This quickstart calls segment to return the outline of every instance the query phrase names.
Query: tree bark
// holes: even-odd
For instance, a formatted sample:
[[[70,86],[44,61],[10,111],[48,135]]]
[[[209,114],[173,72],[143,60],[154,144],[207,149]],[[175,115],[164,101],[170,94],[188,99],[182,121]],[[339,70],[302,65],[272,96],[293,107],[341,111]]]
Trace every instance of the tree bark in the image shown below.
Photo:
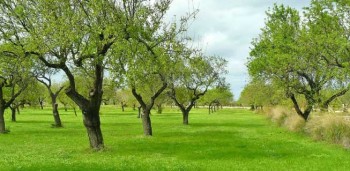
[[[142,115],[142,119],[144,134],[146,136],[152,136],[152,129],[150,115],[150,110],[146,110],[148,109],[144,110],[143,111]]]
[[[184,125],[188,125],[189,124],[188,120],[189,121],[188,117],[189,119],[189,113],[190,112],[186,111],[184,112],[183,113],[183,123]]]
[[[62,125],[58,109],[58,104],[56,102],[56,97],[58,97],[54,94],[50,93],[52,105],[52,110],[55,123],[51,126],[56,127],[62,127]]]
[[[8,133],[7,132],[5,128],[4,112],[5,110],[0,108],[0,134]]]
[[[16,108],[14,107],[10,107],[11,111],[11,120],[12,122],[16,122]]]
[[[62,127],[62,125],[58,109],[58,104],[56,103],[54,104],[53,105],[53,113],[55,124],[52,126],[57,127]]]
[[[141,107],[142,106],[138,107],[138,117],[136,118],[141,118],[142,117],[141,114]]]
[[[90,145],[90,147],[96,150],[99,150],[104,148],[104,145],[102,133],[100,126],[100,123],[99,110],[95,109],[91,109],[87,111],[83,111],[83,122],[85,127],[86,127],[89,139]]]
[[[294,95],[293,93],[290,97],[294,105],[294,107],[298,115],[302,117],[306,122],[308,118],[310,113],[311,113],[313,107],[311,106],[314,105],[309,103],[309,101],[307,107],[304,111],[304,112],[300,109],[299,105]]]
[[[336,93],[330,97],[323,103],[322,102],[321,109],[322,111],[322,109],[327,111],[330,103],[337,98],[344,95],[345,94],[349,91],[349,87],[347,87],[347,88],[343,90]]]

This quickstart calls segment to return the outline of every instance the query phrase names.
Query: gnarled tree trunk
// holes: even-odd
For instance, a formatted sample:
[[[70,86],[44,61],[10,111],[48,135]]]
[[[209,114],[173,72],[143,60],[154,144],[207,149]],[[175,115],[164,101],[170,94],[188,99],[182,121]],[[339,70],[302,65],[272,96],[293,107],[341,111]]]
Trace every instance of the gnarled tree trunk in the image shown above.
[[[313,107],[312,107],[313,105],[312,100],[309,100],[310,102],[306,102],[308,103],[306,109],[305,108],[304,112],[300,109],[299,105],[293,93],[290,97],[294,105],[294,107],[298,115],[302,117],[305,121],[307,121],[309,116],[311,112]]]
[[[143,109],[142,117],[142,121],[143,125],[144,135],[148,136],[152,136],[152,129],[150,115],[150,110],[146,109],[144,111]]]
[[[58,104],[56,102],[56,97],[58,97],[54,94],[50,93],[51,97],[52,105],[52,110],[55,123],[51,126],[58,127],[62,127],[62,125],[58,109]]]
[[[55,124],[52,126],[57,127],[62,127],[62,125],[58,109],[58,104],[56,103],[54,104],[53,105],[53,113]]]
[[[90,147],[97,150],[104,148],[104,145],[102,133],[100,126],[100,121],[99,110],[97,109],[89,109],[91,110],[83,111],[83,121],[84,125],[87,130],[88,138],[89,136]]]

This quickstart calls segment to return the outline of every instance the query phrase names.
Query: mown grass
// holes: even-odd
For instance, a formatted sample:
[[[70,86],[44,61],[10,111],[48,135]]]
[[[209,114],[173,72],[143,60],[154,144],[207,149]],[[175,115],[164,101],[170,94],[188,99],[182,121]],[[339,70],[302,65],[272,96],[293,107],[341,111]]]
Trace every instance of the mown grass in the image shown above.
[[[95,152],[89,149],[87,137],[80,114],[76,118],[72,111],[65,112],[61,110],[61,118],[65,128],[51,128],[52,118],[50,109],[24,109],[18,117],[16,123],[9,122],[9,114],[7,114],[7,126],[11,132],[0,136],[0,170],[145,170],[347,170],[350,163],[350,152],[335,145],[330,145],[323,142],[316,142],[300,134],[291,133],[268,122],[264,116],[255,114],[247,110],[233,109],[224,109],[214,114],[208,115],[206,109],[195,109],[190,115],[190,125],[186,126],[182,125],[182,115],[176,109],[166,109],[162,115],[153,113],[152,118],[154,137],[143,137],[141,120],[136,118],[136,112],[129,109],[124,113],[112,106],[104,106],[101,112],[102,128],[105,140],[106,149],[100,152]]]

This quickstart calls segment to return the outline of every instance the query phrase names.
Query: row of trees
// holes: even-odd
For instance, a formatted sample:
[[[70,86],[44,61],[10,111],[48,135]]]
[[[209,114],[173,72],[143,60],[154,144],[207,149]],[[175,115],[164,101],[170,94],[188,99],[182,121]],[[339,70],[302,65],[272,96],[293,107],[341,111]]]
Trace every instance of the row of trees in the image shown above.
[[[96,0],[84,1],[80,0],[60,1],[9,0],[0,2],[0,36],[1,74],[0,99],[0,132],[5,133],[4,110],[11,105],[30,83],[26,80],[33,76],[49,91],[56,126],[61,126],[57,105],[57,97],[62,91],[81,109],[91,148],[99,150],[104,147],[103,135],[100,126],[100,107],[106,97],[112,93],[105,88],[107,84],[116,92],[114,88],[127,87],[135,98],[141,107],[144,135],[152,136],[150,112],[159,97],[163,94],[167,94],[182,111],[184,118],[184,123],[188,125],[188,115],[197,100],[211,89],[215,87],[225,87],[223,76],[227,62],[219,57],[203,55],[200,49],[191,48],[187,45],[190,41],[185,33],[189,22],[193,19],[197,11],[192,12],[173,22],[166,22],[165,17],[172,0],[160,0],[155,2],[146,0]],[[57,86],[53,86],[52,77],[59,72],[64,73],[67,81]],[[10,87],[11,95],[5,101],[2,91],[4,87]],[[69,103],[62,100],[61,103]]]
[[[327,109],[331,102],[349,91],[349,49],[350,33],[349,28],[350,4],[344,0],[313,0],[309,7],[305,8],[302,14],[298,11],[290,7],[281,6],[276,5],[271,9],[266,12],[267,16],[265,25],[259,37],[253,40],[248,64],[249,72],[252,78],[252,82],[245,88],[242,95],[243,99],[249,99],[249,96],[254,96],[258,97],[263,95],[254,94],[254,86],[258,85],[255,92],[264,89],[265,99],[260,98],[261,102],[253,102],[258,104],[266,103],[275,104],[277,97],[285,97],[290,99],[297,113],[303,118],[307,120],[313,108],[317,106],[323,109]],[[254,95],[248,95],[250,91]]]

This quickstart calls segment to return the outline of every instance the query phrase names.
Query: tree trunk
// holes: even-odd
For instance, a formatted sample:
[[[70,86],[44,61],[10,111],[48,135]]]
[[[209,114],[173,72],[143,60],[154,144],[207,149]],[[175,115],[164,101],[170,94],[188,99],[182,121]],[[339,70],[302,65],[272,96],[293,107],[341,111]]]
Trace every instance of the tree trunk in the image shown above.
[[[136,105],[134,103],[133,105],[133,111],[137,110],[136,109]]]
[[[162,114],[162,105],[161,104],[157,104],[157,112],[158,114]]]
[[[86,127],[89,139],[90,145],[90,147],[96,150],[99,150],[104,148],[104,145],[103,138],[100,126],[100,121],[99,110],[95,110],[85,111],[83,109],[83,122],[85,127]]]
[[[12,122],[16,122],[16,108],[14,107],[10,107],[11,111],[11,118]]]
[[[136,118],[141,118],[141,107],[138,107],[138,117]]]
[[[55,124],[52,126],[57,127],[62,127],[62,125],[58,109],[58,104],[56,103],[57,104],[53,104],[53,113]]]
[[[123,102],[121,102],[122,113],[123,112],[125,111],[124,107],[125,107]]]
[[[305,108],[304,112],[302,111],[301,110],[297,101],[293,93],[290,97],[290,98],[292,101],[294,105],[294,107],[298,115],[302,117],[306,122],[308,118],[308,117],[312,110],[313,106],[313,104],[309,102],[308,101],[309,105],[308,103],[306,110]]]
[[[52,110],[55,123],[51,126],[56,127],[62,127],[62,125],[58,109],[58,104],[56,102],[56,95],[52,94],[51,94]]]
[[[255,105],[253,104],[251,104],[250,110],[254,111],[255,109]]]
[[[5,129],[5,125],[4,114],[4,109],[0,109],[0,134],[8,133],[7,132]]]
[[[39,101],[39,103],[42,110],[43,108],[43,101]]]
[[[186,111],[184,112],[183,113],[183,123],[184,125],[188,125],[190,123],[188,121],[189,113],[190,112]]]
[[[18,116],[20,114],[20,110],[18,105],[16,108]]]
[[[143,110],[142,119],[144,134],[146,136],[152,136],[152,129],[150,115],[150,110]]]

